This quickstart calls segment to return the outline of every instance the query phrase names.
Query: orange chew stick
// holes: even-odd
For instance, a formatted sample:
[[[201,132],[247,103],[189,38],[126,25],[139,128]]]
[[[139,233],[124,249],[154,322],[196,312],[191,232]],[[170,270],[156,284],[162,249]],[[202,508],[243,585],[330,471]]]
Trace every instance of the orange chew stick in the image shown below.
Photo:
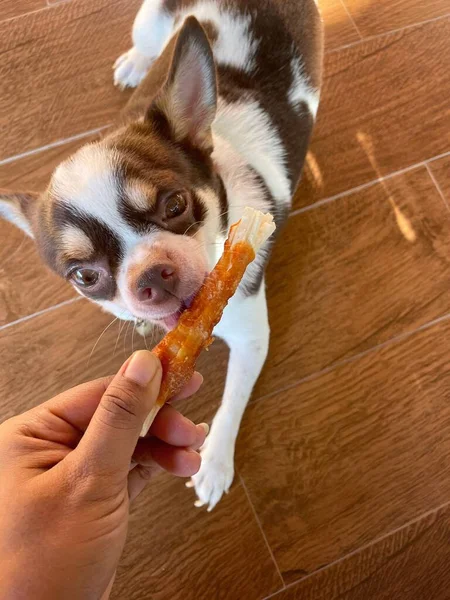
[[[220,320],[227,303],[236,291],[245,273],[247,267],[254,259],[259,249],[275,229],[273,218],[253,209],[246,208],[241,220],[230,228],[229,236],[225,243],[224,252],[212,272],[208,275],[190,307],[183,312],[176,327],[166,335],[153,351],[160,359],[163,369],[163,378],[159,396],[156,405],[146,419],[141,435],[145,435],[159,410],[167,400],[177,394],[192,377],[197,359],[202,350],[212,343],[211,336],[214,328]]]

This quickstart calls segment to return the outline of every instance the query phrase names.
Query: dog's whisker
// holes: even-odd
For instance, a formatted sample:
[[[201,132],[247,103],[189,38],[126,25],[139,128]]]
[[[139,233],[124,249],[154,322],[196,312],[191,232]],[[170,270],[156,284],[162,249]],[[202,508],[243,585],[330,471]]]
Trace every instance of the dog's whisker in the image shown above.
[[[90,362],[91,359],[93,354],[101,339],[106,332],[114,323],[118,321],[118,317],[116,317],[105,327],[97,339],[92,349],[87,362],[87,368],[89,368]]]
[[[202,221],[195,221],[195,222],[188,226],[188,228],[184,231],[183,235],[186,235],[191,228],[198,224],[202,224],[204,222]],[[227,209],[229,210],[219,213],[218,217],[219,219],[223,216],[228,215],[231,209]],[[233,205],[233,210],[239,208],[237,209],[241,208],[245,209],[247,205],[235,205],[234,207]]]
[[[127,323],[127,321],[123,321],[120,326],[119,328],[119,332],[117,337],[114,349],[113,356],[114,357],[116,352],[119,341],[122,333]]]
[[[183,234],[184,235],[186,235],[189,230],[194,226],[198,224],[202,224],[204,222],[202,221],[196,221],[190,225],[185,231]]]
[[[152,336],[151,343],[151,347],[154,347],[156,343],[156,329],[154,326],[152,329]]]
[[[142,333],[143,333],[144,342],[145,344],[146,350],[149,350],[147,343],[146,335],[145,330],[145,328],[144,328]]]
[[[125,356],[127,354],[126,345],[127,338],[130,324],[132,321],[129,320],[127,324],[127,325],[124,338],[124,352]]]
[[[132,335],[132,355],[134,352],[134,336],[136,328],[137,321],[135,320],[133,324]]]

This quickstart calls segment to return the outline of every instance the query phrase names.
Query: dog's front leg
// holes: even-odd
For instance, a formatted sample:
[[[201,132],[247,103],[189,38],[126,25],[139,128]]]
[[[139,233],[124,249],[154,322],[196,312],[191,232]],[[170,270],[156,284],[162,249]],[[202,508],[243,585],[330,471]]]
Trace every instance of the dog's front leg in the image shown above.
[[[133,47],[118,58],[114,65],[114,84],[122,88],[131,87],[137,87],[144,78],[153,62],[160,54],[164,46],[170,37],[173,24],[173,17],[164,10],[163,0],[144,0],[134,22],[132,34],[133,42]]]
[[[269,336],[269,329],[264,281],[258,293],[253,296],[244,297],[239,294],[232,299],[224,314],[223,318],[215,333],[226,341],[230,348],[230,356],[224,394],[222,403],[213,421],[209,435],[202,449],[202,464],[200,470],[187,485],[190,487],[194,486],[198,499],[196,506],[208,505],[208,510],[212,510],[220,499],[224,492],[228,492],[234,476],[234,457],[235,443],[244,411],[263,366],[268,352]]]

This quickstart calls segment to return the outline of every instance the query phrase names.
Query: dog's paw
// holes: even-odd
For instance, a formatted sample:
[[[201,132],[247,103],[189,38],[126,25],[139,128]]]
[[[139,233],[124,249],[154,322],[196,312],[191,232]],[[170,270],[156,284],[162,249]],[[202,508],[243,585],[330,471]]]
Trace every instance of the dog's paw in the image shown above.
[[[153,61],[153,59],[147,57],[140,53],[137,49],[133,47],[127,52],[121,55],[116,61],[113,67],[114,71],[114,84],[122,89],[129,87],[137,87],[144,78],[148,71]]]
[[[223,450],[213,450],[212,446],[208,444],[208,437],[201,451],[202,463],[199,471],[185,486],[194,488],[198,499],[195,503],[196,507],[207,506],[208,513],[217,505],[223,494],[228,492],[234,477],[234,463],[232,453],[224,455]]]

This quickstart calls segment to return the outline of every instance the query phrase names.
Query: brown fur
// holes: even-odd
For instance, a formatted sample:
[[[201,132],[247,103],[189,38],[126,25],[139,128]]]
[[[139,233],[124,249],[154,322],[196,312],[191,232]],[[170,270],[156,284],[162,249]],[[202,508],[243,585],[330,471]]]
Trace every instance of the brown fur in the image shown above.
[[[237,102],[245,95],[255,98],[270,117],[282,140],[287,152],[289,171],[294,191],[300,178],[313,127],[313,119],[306,105],[296,110],[288,103],[287,98],[292,81],[291,63],[293,42],[302,60],[304,69],[313,87],[320,88],[322,75],[323,47],[323,30],[317,6],[313,0],[219,0],[215,0],[221,5],[252,16],[252,34],[259,43],[256,59],[257,63],[256,73],[248,73],[235,68],[222,65],[218,67],[218,82],[219,94],[230,102]],[[178,33],[170,41],[161,55],[155,62],[146,78],[132,96],[123,113],[124,120],[141,116],[152,99],[154,99],[166,80]],[[196,0],[165,0],[165,10],[171,14],[196,4]],[[213,24],[202,23],[213,46],[217,38],[217,33]]]
[[[107,135],[101,143],[115,150],[120,165],[114,175],[122,192],[119,210],[128,223],[141,232],[156,226],[177,233],[195,233],[204,219],[206,207],[191,189],[206,186],[213,189],[219,198],[223,230],[227,228],[227,199],[223,183],[215,171],[210,156],[212,149],[209,127],[195,137],[183,128],[183,124],[173,112],[173,106],[167,99],[173,74],[180,59],[178,40],[184,29],[172,37],[144,80],[131,97],[120,118],[117,130]],[[300,176],[314,121],[306,105],[300,111],[288,103],[288,94],[293,82],[291,64],[294,45],[312,85],[320,88],[323,51],[322,29],[317,8],[313,0],[216,0],[219,4],[250,15],[252,20],[251,34],[258,42],[254,73],[219,65],[217,72],[219,94],[230,103],[246,99],[257,101],[268,115],[285,148],[293,192]],[[122,249],[110,230],[93,218],[85,221],[69,208],[63,205],[50,187],[38,200],[30,202],[28,195],[16,195],[13,201],[29,219],[44,261],[64,277],[71,259],[61,246],[58,233],[65,224],[73,224],[84,231],[100,255],[107,256],[113,274],[122,257]],[[181,217],[165,223],[158,194],[189,189],[189,210]],[[146,196],[147,207],[143,210],[127,197],[127,185],[131,181],[148,188]],[[195,4],[197,0],[165,0],[165,10],[172,13]],[[215,24],[206,20],[202,25],[210,44],[214,46],[219,36]],[[196,39],[211,53],[204,34]],[[106,297],[113,298],[116,289],[111,288]],[[278,215],[278,224],[284,220],[284,215]],[[271,198],[269,190],[265,188],[268,202]],[[198,25],[194,18],[191,27],[195,29]],[[254,292],[260,287],[257,280]]]

